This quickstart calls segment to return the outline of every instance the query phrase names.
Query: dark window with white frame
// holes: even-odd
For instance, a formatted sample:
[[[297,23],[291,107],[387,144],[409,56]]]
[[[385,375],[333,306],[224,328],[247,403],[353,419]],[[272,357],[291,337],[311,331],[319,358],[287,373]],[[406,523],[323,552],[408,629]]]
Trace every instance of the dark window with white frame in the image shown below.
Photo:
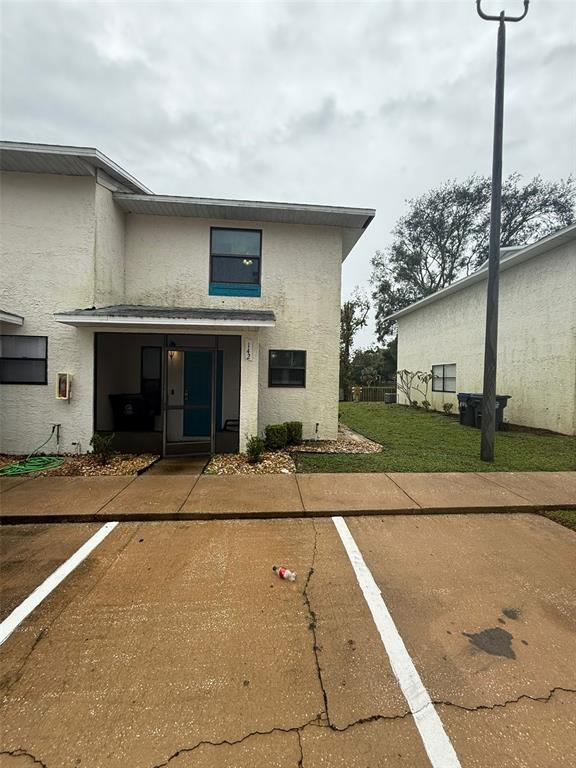
[[[43,336],[8,335],[0,335],[0,384],[24,384],[47,385],[47,337]]]
[[[454,393],[456,392],[456,364],[432,365],[432,391]]]
[[[261,269],[261,246],[262,234],[261,230],[220,228],[212,227],[211,232],[210,255],[210,282],[214,284],[253,285],[260,285]]]
[[[300,387],[302,388],[306,386],[306,352],[299,350],[270,350],[269,355],[269,387]]]

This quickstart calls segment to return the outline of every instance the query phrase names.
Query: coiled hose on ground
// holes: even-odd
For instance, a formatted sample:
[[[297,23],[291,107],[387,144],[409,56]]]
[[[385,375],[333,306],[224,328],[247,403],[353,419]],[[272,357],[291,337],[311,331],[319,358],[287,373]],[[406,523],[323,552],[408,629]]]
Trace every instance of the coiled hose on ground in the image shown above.
[[[8,477],[34,473],[55,469],[61,466],[64,462],[64,457],[53,455],[36,455],[52,438],[57,427],[53,425],[51,433],[47,440],[37,448],[24,460],[0,467],[0,476]]]

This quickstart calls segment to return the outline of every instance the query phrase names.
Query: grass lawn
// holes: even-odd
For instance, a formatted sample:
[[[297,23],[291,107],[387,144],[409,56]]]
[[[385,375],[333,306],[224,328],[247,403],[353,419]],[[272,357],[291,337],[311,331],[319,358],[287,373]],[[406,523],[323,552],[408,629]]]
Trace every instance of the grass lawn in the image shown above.
[[[358,432],[382,444],[384,452],[375,454],[298,455],[297,466],[299,472],[382,472],[386,471],[407,472],[576,470],[576,438],[559,435],[544,435],[511,431],[496,432],[495,461],[491,464],[482,462],[479,457],[480,449],[480,430],[460,425],[457,420],[443,414],[411,409],[405,406],[376,403],[340,403],[341,421]]]
[[[545,511],[543,514],[550,519],[564,526],[576,531],[576,510],[556,510],[554,511]]]

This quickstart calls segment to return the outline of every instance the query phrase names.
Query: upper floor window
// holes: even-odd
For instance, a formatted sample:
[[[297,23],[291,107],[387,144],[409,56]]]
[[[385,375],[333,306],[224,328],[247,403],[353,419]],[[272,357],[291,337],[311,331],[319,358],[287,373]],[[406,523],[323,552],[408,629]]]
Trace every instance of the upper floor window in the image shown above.
[[[0,383],[7,384],[47,384],[47,337],[41,336],[7,335],[0,335]]]
[[[262,230],[221,228],[212,227],[211,231],[210,246],[210,282],[209,295],[254,296],[260,296],[261,288],[261,246]]]
[[[444,364],[440,365],[432,365],[432,391],[447,392],[456,392],[456,364]]]

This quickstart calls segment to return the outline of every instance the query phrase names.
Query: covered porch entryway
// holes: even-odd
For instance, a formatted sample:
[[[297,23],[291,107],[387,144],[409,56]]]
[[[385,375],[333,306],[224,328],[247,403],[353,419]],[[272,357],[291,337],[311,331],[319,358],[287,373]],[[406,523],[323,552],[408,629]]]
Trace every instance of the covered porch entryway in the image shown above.
[[[240,361],[241,337],[236,335],[184,334],[95,333],[95,431],[114,431],[117,450],[160,452],[164,455],[180,455],[237,452],[239,448],[240,387]]]
[[[237,452],[243,447],[241,435],[256,434],[258,422],[258,329],[275,325],[274,313],[270,311],[177,308],[118,305],[98,309],[76,310],[55,315],[56,321],[94,332],[94,432],[115,432],[115,449],[132,452],[153,452],[168,456]]]

